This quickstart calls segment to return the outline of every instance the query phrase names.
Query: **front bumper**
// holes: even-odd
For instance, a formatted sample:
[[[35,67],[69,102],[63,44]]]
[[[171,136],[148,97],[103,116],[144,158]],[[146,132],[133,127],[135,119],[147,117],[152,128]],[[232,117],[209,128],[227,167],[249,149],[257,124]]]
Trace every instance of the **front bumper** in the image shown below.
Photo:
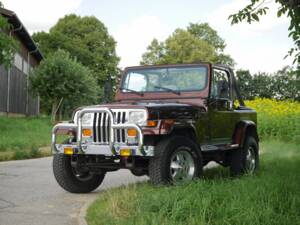
[[[154,156],[154,146],[143,146],[143,136],[142,129],[138,125],[126,123],[122,124],[117,124],[111,110],[105,107],[102,108],[88,108],[80,110],[78,114],[76,123],[60,123],[54,126],[52,133],[52,139],[51,144],[53,153],[64,153],[65,148],[73,148],[73,154],[88,154],[95,155],[116,156],[120,155],[122,149],[130,150],[130,156]],[[109,114],[110,126],[109,125],[110,133],[109,144],[99,143],[84,143],[82,140],[82,116],[87,113],[105,113]],[[137,145],[131,145],[124,143],[119,143],[115,142],[114,131],[116,129],[129,129],[132,128],[136,129],[137,133]],[[76,133],[76,143],[64,144],[60,144],[56,143],[56,138],[58,134],[67,134],[71,132]]]

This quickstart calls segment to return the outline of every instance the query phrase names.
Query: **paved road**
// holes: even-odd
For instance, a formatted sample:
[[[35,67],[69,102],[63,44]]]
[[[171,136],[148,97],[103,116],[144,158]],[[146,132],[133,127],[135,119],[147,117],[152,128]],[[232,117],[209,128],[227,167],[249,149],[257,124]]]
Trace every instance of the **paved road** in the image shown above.
[[[78,217],[81,207],[87,202],[95,198],[103,190],[110,187],[114,187],[147,179],[144,177],[140,178],[133,176],[128,170],[122,170],[115,172],[108,173],[105,178],[103,183],[95,192],[88,194],[73,194],[66,192],[57,185],[52,173],[52,157],[47,158],[6,162],[0,163],[0,225],[74,225],[78,224]]]

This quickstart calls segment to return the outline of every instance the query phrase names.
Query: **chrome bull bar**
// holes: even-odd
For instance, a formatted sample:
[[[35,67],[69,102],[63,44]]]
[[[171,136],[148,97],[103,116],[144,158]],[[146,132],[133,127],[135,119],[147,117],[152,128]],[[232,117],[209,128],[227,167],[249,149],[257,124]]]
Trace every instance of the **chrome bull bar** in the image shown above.
[[[79,152],[79,153],[83,154],[86,153],[82,141],[82,119],[85,113],[108,113],[110,122],[110,126],[111,127],[107,128],[110,129],[109,147],[112,155],[117,155],[117,152],[115,150],[115,142],[114,129],[127,129],[134,128],[137,132],[138,136],[137,137],[138,143],[137,141],[137,146],[135,146],[138,152],[137,156],[138,155],[147,155],[143,147],[143,138],[142,129],[138,126],[139,125],[126,123],[122,124],[117,124],[113,115],[113,112],[108,108],[105,107],[101,108],[89,108],[83,109],[78,112],[77,117],[76,124],[70,123],[62,123],[55,125],[52,131],[52,142],[51,144],[53,152],[58,152],[56,148],[56,141],[57,131],[61,129],[66,129],[76,131],[77,135],[77,141],[76,146]],[[101,154],[101,152],[98,153]]]

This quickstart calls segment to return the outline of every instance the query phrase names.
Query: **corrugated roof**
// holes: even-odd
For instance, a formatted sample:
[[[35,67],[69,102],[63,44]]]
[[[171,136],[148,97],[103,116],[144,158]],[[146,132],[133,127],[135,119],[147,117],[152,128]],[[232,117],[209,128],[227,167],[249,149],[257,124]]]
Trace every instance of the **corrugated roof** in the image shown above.
[[[26,47],[31,54],[32,55],[39,61],[40,61],[44,58],[43,57],[40,51],[35,43],[31,37],[31,36],[24,25],[23,25],[21,21],[18,17],[15,12],[5,9],[0,7],[0,14],[8,19],[8,22],[13,26],[14,32],[20,39]]]

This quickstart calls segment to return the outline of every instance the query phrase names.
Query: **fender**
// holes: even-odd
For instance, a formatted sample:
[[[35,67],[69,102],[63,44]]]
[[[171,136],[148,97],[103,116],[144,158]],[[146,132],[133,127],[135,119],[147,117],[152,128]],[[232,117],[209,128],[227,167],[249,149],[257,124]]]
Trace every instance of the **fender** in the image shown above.
[[[195,125],[194,126],[195,122],[192,120],[162,120],[160,126],[160,134],[170,134],[175,132],[184,134],[182,135],[187,135],[187,134],[186,130],[190,130],[195,136],[197,133]],[[186,132],[183,132],[184,131]]]
[[[243,120],[239,122],[238,122],[235,128],[235,130],[233,136],[233,143],[235,144],[239,144],[239,146],[243,147],[246,136],[250,133],[252,134],[257,141],[259,141],[258,135],[257,132],[257,128],[255,122],[254,122],[250,120]]]

